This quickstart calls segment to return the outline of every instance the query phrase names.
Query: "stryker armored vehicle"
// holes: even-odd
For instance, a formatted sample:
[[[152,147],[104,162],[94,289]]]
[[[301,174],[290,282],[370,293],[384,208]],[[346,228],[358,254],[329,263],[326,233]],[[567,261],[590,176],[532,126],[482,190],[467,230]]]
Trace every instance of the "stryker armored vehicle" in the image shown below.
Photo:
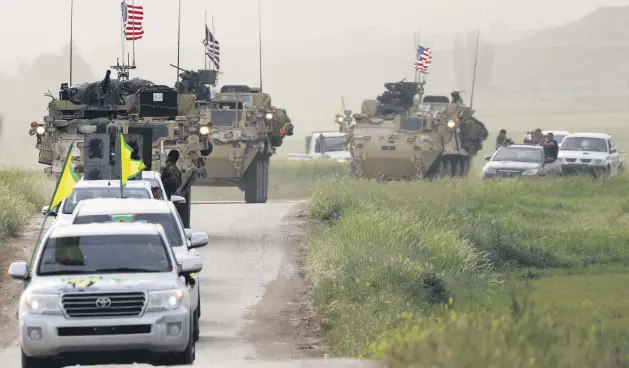
[[[204,100],[203,105],[199,105],[200,115],[212,123],[212,132],[210,138],[213,145],[212,155],[204,158],[205,165],[208,169],[206,175],[197,179],[194,185],[220,187],[237,187],[244,192],[245,203],[265,203],[268,196],[268,181],[269,159],[281,145],[285,136],[293,135],[293,126],[285,110],[273,106],[270,95],[255,88],[244,85],[223,85],[213,98],[201,97],[197,91],[189,90],[185,93],[196,93],[198,101]],[[182,78],[194,78],[195,72],[183,70]]]
[[[61,84],[58,98],[48,94],[52,99],[48,106],[48,114],[42,123],[32,122],[29,134],[36,136],[40,163],[48,166],[44,171],[48,174],[56,177],[60,175],[67,150],[72,141],[76,143],[71,153],[73,166],[86,180],[119,179],[120,173],[119,160],[115,160],[116,132],[122,132],[128,145],[133,148],[132,159],[143,161],[147,170],[159,171],[169,150],[176,149],[180,151],[179,166],[182,172],[182,185],[177,192],[186,198],[187,215],[181,215],[188,223],[190,210],[190,188],[198,176],[203,174],[203,157],[211,154],[212,146],[209,137],[211,125],[195,108],[195,95],[179,93],[173,88],[137,78],[129,80],[128,70],[136,67],[117,64],[111,68],[118,71],[118,78],[113,80],[109,69],[102,81],[71,86],[66,83]]]
[[[423,82],[385,83],[387,91],[376,100],[367,100],[363,102],[361,113],[352,115],[356,123],[348,128],[348,143],[352,159],[350,168],[353,176],[388,180],[415,179],[468,175],[471,159],[482,147],[482,142],[487,139],[488,133],[483,124],[473,116],[474,111],[462,104],[459,99],[454,99],[458,102],[453,104],[447,96],[423,96]]]

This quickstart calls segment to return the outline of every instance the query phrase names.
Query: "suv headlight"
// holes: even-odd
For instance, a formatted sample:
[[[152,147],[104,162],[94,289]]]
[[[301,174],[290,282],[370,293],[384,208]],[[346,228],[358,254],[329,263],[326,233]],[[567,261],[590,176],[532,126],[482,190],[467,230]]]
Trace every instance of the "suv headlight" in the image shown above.
[[[594,161],[593,159],[593,164],[600,165],[604,164],[604,160],[600,159],[595,159]]]
[[[526,170],[522,172],[522,175],[531,176],[533,176],[539,174],[540,170],[539,168],[536,168],[532,169]]]
[[[496,172],[496,170],[490,167],[483,169],[483,173],[488,174],[495,174]]]
[[[153,291],[149,292],[149,300],[148,304],[147,311],[152,311],[171,310],[179,308],[184,297],[184,291],[181,289],[172,289],[174,290],[169,290]]]
[[[36,314],[53,314],[62,312],[59,306],[59,294],[39,294],[25,293],[22,297],[20,302],[21,306],[20,309],[25,310],[31,313]]]

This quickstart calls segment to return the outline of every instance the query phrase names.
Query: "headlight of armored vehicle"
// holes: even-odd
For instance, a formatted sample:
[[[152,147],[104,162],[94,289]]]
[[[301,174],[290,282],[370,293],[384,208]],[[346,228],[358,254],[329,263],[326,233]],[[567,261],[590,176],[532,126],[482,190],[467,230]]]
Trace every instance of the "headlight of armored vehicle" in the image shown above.
[[[456,125],[455,121],[450,120],[450,121],[447,122],[447,126],[450,128],[454,128]]]
[[[39,135],[43,135],[45,132],[45,128],[42,126],[38,126],[36,129],[36,133]]]
[[[179,308],[184,297],[184,291],[180,289],[172,289],[174,290],[169,290],[153,291],[149,292],[149,300],[148,304],[147,311],[153,311],[170,310]]]
[[[31,313],[38,314],[45,314],[58,313],[60,312],[59,301],[59,294],[39,294],[25,293],[21,299],[21,306],[26,310]]]
[[[209,127],[205,126],[201,126],[199,129],[199,133],[202,135],[208,135],[210,131]]]
[[[269,112],[269,113],[266,114],[265,117],[266,120],[272,120],[274,118],[274,114]]]
[[[340,124],[344,122],[345,118],[344,120],[344,117],[340,116],[338,118],[337,116],[336,122]]]

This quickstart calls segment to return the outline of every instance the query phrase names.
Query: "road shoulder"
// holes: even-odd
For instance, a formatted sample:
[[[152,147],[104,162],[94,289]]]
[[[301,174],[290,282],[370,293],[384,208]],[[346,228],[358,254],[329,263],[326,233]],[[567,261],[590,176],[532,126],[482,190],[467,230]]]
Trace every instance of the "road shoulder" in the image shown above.
[[[277,279],[265,285],[265,292],[260,302],[250,309],[245,318],[254,322],[243,331],[242,335],[250,340],[256,348],[257,358],[262,360],[271,359],[277,360],[319,358],[324,356],[326,348],[320,333],[319,324],[314,311],[309,302],[311,289],[306,269],[307,265],[307,238],[311,223],[309,219],[307,202],[295,205],[289,214],[282,221],[282,232],[281,236],[286,254]]]
[[[0,250],[0,348],[7,348],[18,336],[16,313],[17,304],[20,296],[22,285],[19,281],[12,279],[8,274],[8,269],[11,263],[15,261],[29,261],[39,231],[44,217],[36,214],[28,223],[21,235],[16,238],[9,238],[3,241],[3,245]],[[50,218],[47,222],[51,224],[54,220]]]

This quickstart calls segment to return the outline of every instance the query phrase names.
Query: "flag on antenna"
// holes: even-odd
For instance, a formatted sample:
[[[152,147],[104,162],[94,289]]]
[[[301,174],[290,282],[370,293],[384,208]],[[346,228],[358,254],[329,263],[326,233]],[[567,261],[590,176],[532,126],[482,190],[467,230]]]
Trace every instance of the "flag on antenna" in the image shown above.
[[[144,33],[142,25],[144,14],[142,6],[129,5],[126,0],[123,0],[121,4],[123,21],[124,23],[124,33],[127,41],[133,41],[142,39]]]
[[[214,36],[206,24],[205,29],[205,39],[202,41],[206,49],[206,54],[215,66],[218,71],[220,68],[220,45],[218,40]]]
[[[415,67],[417,71],[422,72],[420,73],[428,74],[427,70],[430,65],[432,61],[432,51],[430,48],[426,48],[422,46],[418,46],[417,59],[415,63]]]

